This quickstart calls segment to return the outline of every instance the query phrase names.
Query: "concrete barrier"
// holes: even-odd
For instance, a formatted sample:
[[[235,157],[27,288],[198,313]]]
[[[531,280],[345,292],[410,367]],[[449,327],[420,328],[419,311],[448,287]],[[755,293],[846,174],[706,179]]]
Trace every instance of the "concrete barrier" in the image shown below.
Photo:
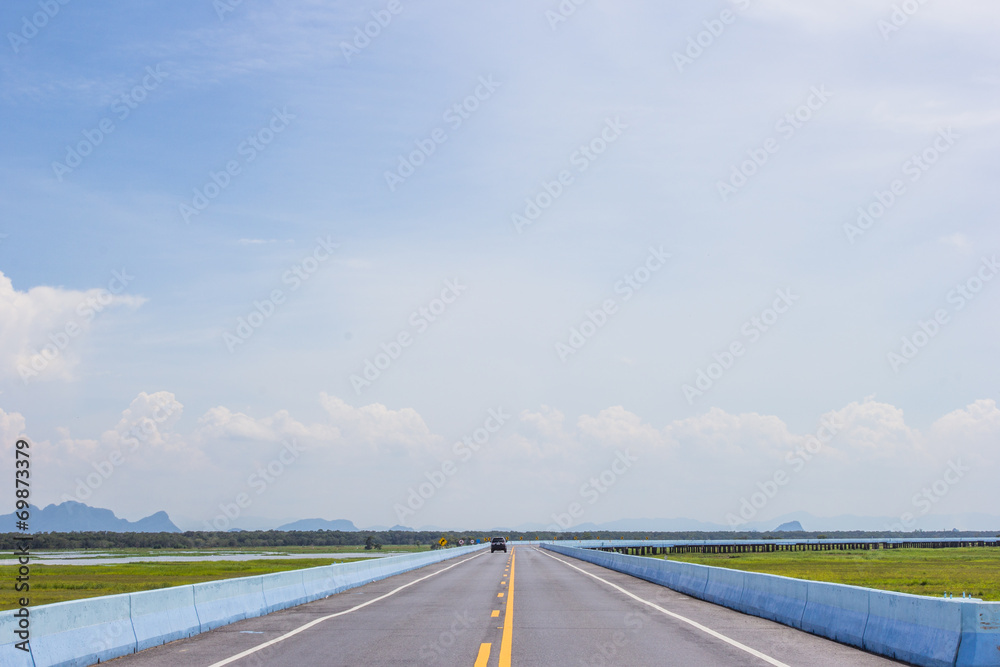
[[[667,564],[661,560],[639,557],[632,557],[637,559],[631,569],[630,574],[639,578],[655,583],[662,584],[662,582],[668,579],[668,571],[664,566]]]
[[[261,577],[257,576],[193,584],[195,606],[200,622],[202,632],[248,618],[259,616],[265,612],[266,604],[263,593]]]
[[[1000,603],[981,603],[959,602],[962,608],[962,635],[956,663],[956,667],[1000,667]]]
[[[803,580],[604,552],[544,543],[543,548],[655,582],[696,598],[710,601],[875,653],[915,665],[930,667],[1000,667],[1000,603],[958,601],[888,592],[851,586]],[[742,577],[743,586],[738,605],[733,604]],[[653,565],[637,564],[636,560],[649,560]]]
[[[932,598],[884,591],[870,590],[869,595],[869,616],[864,636],[863,649],[924,667],[950,667],[956,664],[962,627],[962,604],[938,598]]]
[[[378,577],[374,576],[371,564],[363,561],[344,564],[343,579],[343,584],[346,589],[369,583],[375,581]]]
[[[328,565],[302,570],[303,586],[306,596],[306,601],[312,601],[326,597],[344,590],[344,579],[341,565]]]
[[[200,622],[195,609],[194,589],[189,585],[129,594],[132,624],[136,639],[136,649],[139,651],[182,638],[190,637],[200,632]]]
[[[865,629],[867,624],[869,611],[869,589],[851,586],[810,581],[807,584],[807,602],[802,618],[801,629],[849,645],[862,648]]]
[[[745,586],[738,610],[800,629],[807,600],[808,581],[772,575],[756,573],[746,573]]]
[[[0,665],[14,667],[34,667],[30,653],[16,648],[14,644],[22,641],[13,633],[20,628],[19,619],[14,616],[15,610],[0,611],[0,641],[5,642],[0,645]],[[31,631],[30,625],[33,621],[31,615],[35,611],[31,609],[28,616],[29,632]]]
[[[685,563],[673,562],[671,567],[675,572],[673,579],[674,583],[672,588],[677,591],[700,599],[704,599],[710,567],[705,566]]]
[[[722,568],[713,568],[709,571],[704,594],[704,599],[713,603],[739,610],[745,587],[745,573],[741,571]]]
[[[290,571],[261,575],[262,590],[265,602],[265,613],[270,613],[279,610],[300,605],[307,601],[307,595],[304,587],[302,570]]]
[[[30,648],[35,667],[82,667],[133,653],[137,644],[130,615],[130,595],[111,596],[44,605],[31,609],[31,631]]]
[[[4,667],[84,667],[210,630],[233,622],[297,605],[374,581],[484,549],[488,544],[346,563],[275,574],[226,580],[127,594],[85,599],[30,608],[30,654],[14,648],[13,643],[0,644],[0,664]],[[0,612],[0,637],[11,639],[18,624],[13,611]]]

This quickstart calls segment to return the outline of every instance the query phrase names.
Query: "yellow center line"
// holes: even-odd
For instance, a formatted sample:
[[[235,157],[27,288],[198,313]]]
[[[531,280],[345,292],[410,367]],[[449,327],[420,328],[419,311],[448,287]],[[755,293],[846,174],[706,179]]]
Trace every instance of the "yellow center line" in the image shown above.
[[[474,666],[475,667],[487,667],[491,651],[491,643],[482,643],[479,650]]]
[[[511,563],[510,582],[507,598],[499,660],[499,667],[511,667],[512,634],[513,630],[513,603],[515,576],[514,566],[516,549],[511,549]]]
[[[503,592],[499,592],[497,596],[498,598],[502,598],[504,595],[504,593]]]
[[[499,617],[499,610],[492,610],[491,615],[492,619],[493,618]]]

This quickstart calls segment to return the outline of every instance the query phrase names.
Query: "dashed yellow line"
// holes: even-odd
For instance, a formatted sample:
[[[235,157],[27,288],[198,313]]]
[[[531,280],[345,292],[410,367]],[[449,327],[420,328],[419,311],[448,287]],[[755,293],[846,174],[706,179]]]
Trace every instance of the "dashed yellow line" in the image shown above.
[[[487,667],[491,651],[491,643],[482,643],[480,647],[474,667]]]
[[[491,617],[494,618],[500,617],[499,616],[499,610],[493,610],[491,613]]]
[[[513,604],[515,577],[515,573],[514,566],[516,549],[511,549],[511,564],[510,581],[507,598],[499,660],[499,667],[511,667],[512,638],[513,624]]]

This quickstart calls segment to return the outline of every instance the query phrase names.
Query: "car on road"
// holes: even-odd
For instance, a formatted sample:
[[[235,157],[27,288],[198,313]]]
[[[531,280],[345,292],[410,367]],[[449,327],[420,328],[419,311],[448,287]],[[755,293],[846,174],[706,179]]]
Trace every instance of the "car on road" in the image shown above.
[[[496,551],[500,551],[507,552],[506,541],[504,537],[493,537],[491,541],[491,553]]]

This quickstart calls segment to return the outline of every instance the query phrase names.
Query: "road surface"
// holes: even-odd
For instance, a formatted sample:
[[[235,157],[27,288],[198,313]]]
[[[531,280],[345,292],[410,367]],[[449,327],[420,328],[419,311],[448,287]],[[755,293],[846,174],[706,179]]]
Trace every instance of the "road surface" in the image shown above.
[[[530,546],[518,546],[510,554],[486,552],[451,560],[344,592],[319,601],[234,624],[113,661],[114,667],[221,667],[386,666],[405,665],[469,667],[651,665],[763,666],[860,667],[901,664],[771,622],[704,602],[636,578]]]

